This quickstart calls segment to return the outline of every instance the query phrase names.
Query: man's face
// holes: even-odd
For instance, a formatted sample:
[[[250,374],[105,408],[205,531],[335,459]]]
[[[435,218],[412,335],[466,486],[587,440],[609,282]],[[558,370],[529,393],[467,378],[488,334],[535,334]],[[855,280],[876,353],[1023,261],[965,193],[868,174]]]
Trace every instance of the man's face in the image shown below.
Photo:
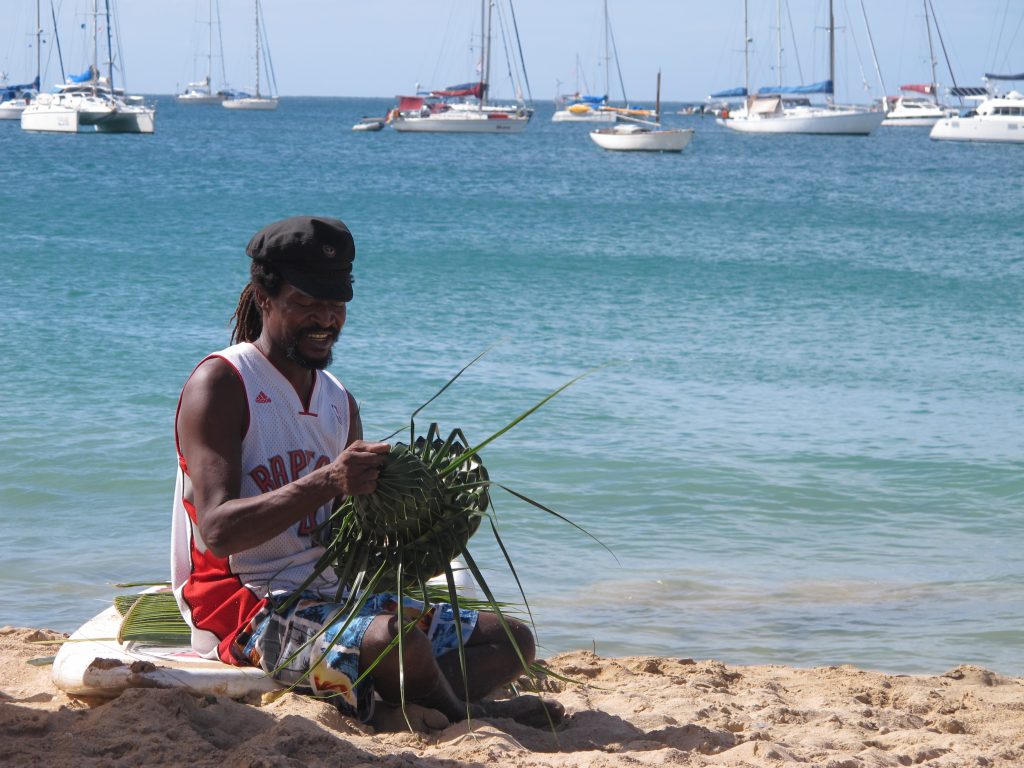
[[[270,312],[264,312],[264,322],[277,346],[282,349],[290,360],[308,369],[324,369],[332,363],[332,349],[339,336],[346,319],[346,302],[317,299],[295,288],[289,284],[285,284],[277,297],[269,299]]]

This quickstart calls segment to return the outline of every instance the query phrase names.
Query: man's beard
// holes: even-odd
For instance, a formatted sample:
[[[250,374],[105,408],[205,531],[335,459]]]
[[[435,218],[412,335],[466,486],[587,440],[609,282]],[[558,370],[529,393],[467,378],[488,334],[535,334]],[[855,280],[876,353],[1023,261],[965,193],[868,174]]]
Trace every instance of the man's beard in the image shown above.
[[[303,335],[309,332],[316,332],[323,331],[332,332],[328,329],[320,328],[307,328],[301,330],[294,338],[290,340],[286,347],[286,354],[287,358],[304,368],[310,370],[322,370],[327,368],[333,362],[333,351],[329,350],[326,356],[321,359],[312,359],[302,354],[299,350],[299,341]],[[336,341],[340,334],[340,330],[333,332],[333,341]]]

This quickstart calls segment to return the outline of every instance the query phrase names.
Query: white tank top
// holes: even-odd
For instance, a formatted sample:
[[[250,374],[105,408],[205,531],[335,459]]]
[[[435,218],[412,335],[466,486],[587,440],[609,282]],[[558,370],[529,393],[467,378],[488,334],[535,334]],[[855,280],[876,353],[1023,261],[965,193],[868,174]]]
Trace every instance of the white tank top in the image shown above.
[[[223,559],[208,552],[196,524],[191,481],[175,435],[179,464],[173,508],[172,529],[172,583],[182,614],[192,627],[193,648],[205,656],[227,658],[230,641],[259,608],[267,594],[293,591],[303,584],[324,550],[310,539],[312,531],[332,510],[329,502],[268,541]],[[351,418],[348,394],[337,378],[325,371],[317,371],[309,402],[303,403],[293,386],[252,343],[241,343],[208,356],[222,358],[234,368],[244,386],[248,417],[241,444],[242,476],[240,497],[252,497],[278,488],[335,459],[346,447]],[[309,588],[333,596],[337,583],[322,577]]]

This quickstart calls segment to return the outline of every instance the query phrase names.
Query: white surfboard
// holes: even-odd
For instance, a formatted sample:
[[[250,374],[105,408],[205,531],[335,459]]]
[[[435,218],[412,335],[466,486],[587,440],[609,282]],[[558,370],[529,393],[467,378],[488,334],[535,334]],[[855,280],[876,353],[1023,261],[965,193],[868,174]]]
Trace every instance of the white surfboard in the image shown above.
[[[131,641],[120,643],[117,638],[122,616],[112,605],[77,629],[61,647],[53,661],[52,678],[57,687],[71,695],[113,698],[130,687],[184,688],[200,694],[218,695],[241,699],[283,688],[260,668],[232,666],[200,657],[187,646],[170,646]]]
[[[61,647],[53,661],[52,678],[57,687],[71,695],[113,698],[130,687],[184,688],[194,692],[242,699],[285,688],[259,668],[234,666],[201,657],[187,646],[162,644],[135,640],[118,642],[123,617],[113,604],[77,629]],[[461,593],[476,598],[476,584],[462,560],[452,560],[454,582]],[[158,587],[146,591],[166,593],[167,587]],[[444,582],[443,576],[431,581],[440,584]]]

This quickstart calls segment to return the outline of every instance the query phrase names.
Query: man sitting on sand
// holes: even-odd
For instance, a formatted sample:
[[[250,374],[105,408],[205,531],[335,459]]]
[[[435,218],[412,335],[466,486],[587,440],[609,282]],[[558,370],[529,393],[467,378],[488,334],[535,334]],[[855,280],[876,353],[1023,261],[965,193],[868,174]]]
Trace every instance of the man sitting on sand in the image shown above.
[[[352,289],[353,238],[345,225],[337,219],[302,216],[273,223],[255,234],[247,248],[252,275],[235,311],[232,345],[201,360],[181,392],[175,426],[178,465],[172,528],[172,580],[178,604],[192,631],[192,645],[200,655],[234,665],[258,665],[284,684],[334,701],[342,711],[368,721],[373,713],[374,692],[386,702],[400,702],[400,667],[397,648],[387,651],[398,630],[396,595],[373,595],[351,620],[335,602],[339,585],[324,572],[297,599],[285,604],[312,574],[323,551],[312,536],[342,496],[373,493],[389,444],[364,441],[356,400],[327,369],[345,320]],[[453,606],[445,603],[429,606],[403,641],[405,700],[442,712],[451,722],[471,717],[508,717],[541,727],[561,719],[561,706],[529,695],[495,702],[481,699],[524,672],[515,645],[529,664],[535,658],[535,641],[527,625],[509,618],[515,646],[495,614],[464,609],[456,616]],[[467,675],[465,681],[460,670],[455,621],[462,623]],[[366,679],[354,682],[383,654]]]

